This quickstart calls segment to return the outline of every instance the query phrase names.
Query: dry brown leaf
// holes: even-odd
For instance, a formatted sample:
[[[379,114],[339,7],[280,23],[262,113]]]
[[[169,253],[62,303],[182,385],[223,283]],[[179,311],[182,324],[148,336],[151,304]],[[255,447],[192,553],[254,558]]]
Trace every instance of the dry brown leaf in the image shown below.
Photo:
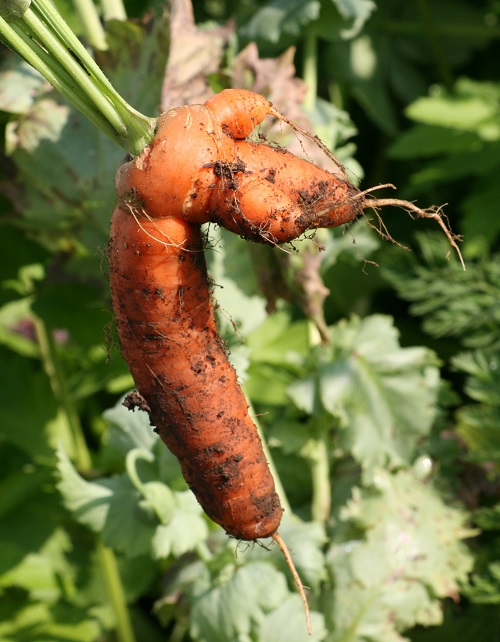
[[[161,95],[161,111],[167,111],[172,108],[188,104],[199,104],[204,102],[213,94],[207,79],[209,75],[219,71],[223,54],[230,36],[234,31],[234,26],[230,24],[212,29],[200,30],[195,23],[192,5],[190,0],[170,0],[169,7],[169,23],[170,39],[169,56],[165,72]]]
[[[304,130],[312,132],[312,125],[302,106],[306,97],[307,89],[306,83],[296,75],[296,69],[294,64],[295,48],[288,48],[279,58],[260,58],[256,44],[251,42],[236,57],[232,66],[231,77],[233,87],[239,87],[251,90],[268,98],[277,110]],[[299,135],[291,127],[276,119],[267,119],[261,132],[271,140],[275,140],[284,145],[291,153],[309,160],[315,164],[338,175],[340,170],[335,164],[314,141]]]

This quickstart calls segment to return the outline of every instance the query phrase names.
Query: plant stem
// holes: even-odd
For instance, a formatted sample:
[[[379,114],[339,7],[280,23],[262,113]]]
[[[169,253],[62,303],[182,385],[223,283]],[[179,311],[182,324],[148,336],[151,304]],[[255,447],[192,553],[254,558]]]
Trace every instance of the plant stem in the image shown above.
[[[152,139],[154,134],[155,119],[147,117],[133,109],[116,91],[87,51],[48,0],[32,0],[31,5],[19,19],[9,23],[0,17],[0,37],[7,42],[10,47],[43,75],[51,84],[100,129],[131,154],[138,155]]]
[[[317,39],[314,33],[311,29],[307,29],[305,33],[303,65],[303,78],[306,84],[307,90],[306,96],[303,105],[306,111],[312,111],[315,106],[317,94]]]
[[[116,620],[118,642],[135,642],[135,637],[131,623],[129,613],[116,559],[114,552],[103,544],[100,538],[96,539],[96,551],[106,587],[108,596],[112,605]]]
[[[65,433],[63,437],[65,443],[69,445],[71,455],[78,469],[84,471],[90,470],[92,465],[91,459],[78,416],[74,408],[67,385],[67,381],[58,354],[51,329],[39,318],[35,318],[34,323],[42,361],[46,373],[49,379],[52,391],[62,414]]]
[[[136,465],[138,460],[143,460],[151,462],[154,458],[152,454],[139,448],[134,448],[127,453],[125,465],[127,473],[131,482],[137,491],[142,495],[144,495],[144,485],[138,474]]]
[[[262,445],[265,456],[272,476],[274,480],[277,494],[280,500],[281,505],[285,512],[292,514],[292,510],[279,476],[273,460],[266,442],[265,442],[260,424],[257,420],[255,411],[246,394],[247,402],[249,405],[249,413],[257,429]]]
[[[85,34],[91,46],[97,50],[102,51],[108,49],[105,33],[95,6],[93,0],[73,0],[77,12],[83,25],[85,32]]]
[[[64,440],[71,444],[72,456],[79,471],[89,471],[93,465],[78,415],[76,411],[68,389],[66,376],[58,354],[52,331],[41,318],[35,318],[35,326],[44,368],[49,378],[52,390],[64,418],[67,432]],[[123,589],[114,552],[103,544],[98,535],[95,540],[96,552],[109,599],[116,618],[118,642],[135,642]]]
[[[316,437],[310,440],[306,447],[306,455],[311,467],[312,494],[311,511],[312,517],[314,521],[324,524],[328,521],[331,509],[330,457],[329,455],[331,447],[330,443],[329,424],[320,420],[316,422],[315,429]],[[321,343],[321,338],[319,333],[310,321],[310,328],[316,331],[309,333],[309,341],[311,349]]]
[[[126,20],[127,16],[125,8],[122,0],[101,0],[101,3],[103,11],[103,15],[105,20],[109,20],[113,19],[120,20]]]
[[[331,505],[330,466],[329,459],[329,440],[328,431],[322,429],[320,437],[314,443],[313,451],[308,458],[311,463],[311,470],[313,494],[311,510],[313,520],[323,524],[326,523],[330,515]]]

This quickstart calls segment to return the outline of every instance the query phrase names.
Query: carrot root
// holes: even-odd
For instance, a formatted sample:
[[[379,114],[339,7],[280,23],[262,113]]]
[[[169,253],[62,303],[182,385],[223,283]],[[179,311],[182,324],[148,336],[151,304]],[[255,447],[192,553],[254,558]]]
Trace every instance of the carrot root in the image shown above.
[[[281,535],[276,531],[271,537],[273,538],[281,550],[287,564],[294,580],[297,589],[300,595],[304,605],[305,614],[308,634],[312,636],[312,630],[310,616],[310,611],[304,586],[297,571],[289,550]]]
[[[465,271],[465,263],[460,250],[457,244],[461,237],[453,233],[450,228],[443,220],[444,216],[442,212],[442,206],[425,209],[420,208],[410,201],[390,198],[382,199],[367,199],[363,204],[363,209],[373,209],[377,215],[379,221],[383,226],[386,229],[378,213],[377,209],[386,206],[392,206],[401,208],[410,214],[420,218],[428,218],[433,219],[439,224],[447,238],[451,247],[456,251],[463,269]],[[387,232],[387,238],[391,238]]]

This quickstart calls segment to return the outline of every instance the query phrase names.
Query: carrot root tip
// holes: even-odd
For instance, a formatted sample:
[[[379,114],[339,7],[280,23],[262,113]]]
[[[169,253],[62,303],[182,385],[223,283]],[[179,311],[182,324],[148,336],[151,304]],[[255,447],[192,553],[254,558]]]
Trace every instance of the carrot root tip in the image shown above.
[[[294,582],[302,600],[304,606],[307,628],[308,634],[312,636],[312,630],[310,616],[310,611],[304,586],[297,571],[289,550],[283,539],[277,531],[271,537],[273,538],[279,547],[292,574]]]

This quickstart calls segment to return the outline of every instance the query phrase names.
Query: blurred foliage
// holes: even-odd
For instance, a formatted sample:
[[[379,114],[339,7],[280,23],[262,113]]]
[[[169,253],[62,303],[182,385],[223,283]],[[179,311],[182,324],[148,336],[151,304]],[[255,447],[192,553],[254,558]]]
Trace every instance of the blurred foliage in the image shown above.
[[[500,164],[498,54],[500,4],[495,0],[378,1],[372,0],[196,0],[193,12],[205,35],[220,24],[229,29],[217,68],[202,84],[216,90],[235,83],[258,88],[330,144],[364,189],[389,181],[424,206],[445,203],[452,228],[464,237],[465,272],[431,225],[389,209],[382,214],[392,236],[412,252],[381,240],[364,219],[346,229],[324,232],[282,250],[253,246],[211,227],[208,257],[222,332],[263,433],[288,509],[280,529],[309,592],[314,636],[307,638],[301,604],[280,554],[263,546],[242,547],[209,521],[189,492],[174,457],[159,443],[144,414],[127,411],[120,402],[133,383],[117,347],[106,279],[107,228],[114,201],[113,175],[123,155],[4,47],[0,51],[0,118],[3,134],[0,210],[0,381],[4,395],[0,433],[0,639],[7,641],[128,641],[116,605],[116,590],[124,592],[136,640],[187,642],[297,642],[308,639],[331,642],[382,642],[497,639],[500,634],[498,607],[500,600],[500,264],[497,169]],[[153,116],[159,108],[170,39],[161,1],[124,3],[131,20],[106,23],[110,49],[97,55],[100,64],[131,105]],[[70,0],[55,2],[70,25],[84,38],[83,25]],[[119,578],[121,587],[109,587],[109,577]]]

